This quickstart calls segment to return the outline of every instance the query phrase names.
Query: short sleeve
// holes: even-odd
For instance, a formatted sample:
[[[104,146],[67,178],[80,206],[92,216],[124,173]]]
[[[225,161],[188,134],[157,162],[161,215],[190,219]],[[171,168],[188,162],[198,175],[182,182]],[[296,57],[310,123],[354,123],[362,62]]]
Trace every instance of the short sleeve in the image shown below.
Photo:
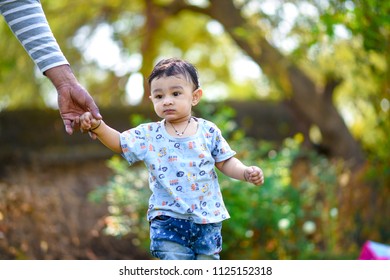
[[[147,144],[146,143],[144,129],[143,131],[142,127],[138,127],[125,131],[120,134],[120,142],[122,150],[122,156],[127,160],[130,165],[134,164],[135,162],[143,160],[145,157]]]
[[[230,145],[228,143],[224,138],[219,128],[214,125],[210,127],[209,132],[213,134],[213,146],[212,155],[214,158],[216,162],[221,162],[230,158],[234,156],[236,153],[235,151],[231,149]]]

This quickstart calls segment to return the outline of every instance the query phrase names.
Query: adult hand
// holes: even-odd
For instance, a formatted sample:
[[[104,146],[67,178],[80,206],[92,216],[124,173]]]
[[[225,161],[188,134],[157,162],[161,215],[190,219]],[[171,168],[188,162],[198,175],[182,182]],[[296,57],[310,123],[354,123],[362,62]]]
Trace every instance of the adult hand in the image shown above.
[[[79,84],[75,83],[76,84],[65,85],[57,88],[58,96],[58,102],[60,114],[63,120],[66,132],[70,135],[72,134],[74,130],[79,128],[79,116],[86,112],[91,112],[94,118],[98,119],[102,119],[97,106],[92,98],[86,90]]]
[[[57,90],[58,96],[58,102],[60,114],[63,120],[66,132],[70,135],[72,134],[74,130],[79,128],[79,116],[88,111],[92,114],[95,119],[102,119],[98,108],[90,94],[80,85],[70,69],[69,65],[63,65],[49,69],[44,73],[51,81]]]

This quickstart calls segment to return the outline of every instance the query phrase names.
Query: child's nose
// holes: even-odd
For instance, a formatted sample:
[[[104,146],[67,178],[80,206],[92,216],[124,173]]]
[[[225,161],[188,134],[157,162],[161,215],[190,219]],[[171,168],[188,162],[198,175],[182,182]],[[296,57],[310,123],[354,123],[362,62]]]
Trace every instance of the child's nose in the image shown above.
[[[165,97],[164,100],[164,105],[171,105],[173,103],[173,99],[170,97]]]

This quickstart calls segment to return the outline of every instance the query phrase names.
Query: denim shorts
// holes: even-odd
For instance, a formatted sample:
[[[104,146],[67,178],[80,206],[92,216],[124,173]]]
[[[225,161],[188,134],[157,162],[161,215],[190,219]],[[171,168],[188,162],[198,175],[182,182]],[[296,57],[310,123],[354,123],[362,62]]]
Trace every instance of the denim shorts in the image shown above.
[[[192,221],[188,220],[174,218],[167,216],[158,216],[150,222],[150,237],[151,241],[150,250],[152,255],[158,259],[167,260],[219,260],[220,258],[219,254],[222,249],[222,238],[221,233],[222,223],[204,224],[197,224]]]

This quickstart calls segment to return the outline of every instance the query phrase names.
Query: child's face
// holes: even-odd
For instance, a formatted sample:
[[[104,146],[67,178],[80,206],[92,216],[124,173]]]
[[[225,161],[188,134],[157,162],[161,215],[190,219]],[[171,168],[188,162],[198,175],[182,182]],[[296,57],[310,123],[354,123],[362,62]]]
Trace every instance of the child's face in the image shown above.
[[[152,100],[156,114],[161,118],[163,118],[170,122],[178,122],[186,120],[191,116],[192,106],[198,104],[202,94],[202,90],[199,88],[194,91],[194,85],[187,80],[183,75],[178,75],[176,76],[165,76],[152,80],[151,85],[151,92],[150,99]]]

